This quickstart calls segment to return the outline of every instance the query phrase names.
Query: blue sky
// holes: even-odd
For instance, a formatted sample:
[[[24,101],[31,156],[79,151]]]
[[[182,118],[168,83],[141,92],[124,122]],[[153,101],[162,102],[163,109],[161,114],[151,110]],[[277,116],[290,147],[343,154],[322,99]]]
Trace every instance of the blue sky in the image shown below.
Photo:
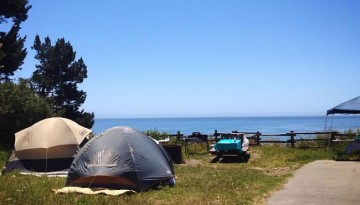
[[[34,58],[35,52],[31,49],[36,33],[43,40],[48,35],[54,43],[57,39],[63,37],[70,42],[77,53],[77,58],[83,58],[88,70],[88,77],[80,87],[88,93],[83,108],[89,112],[95,112],[96,118],[151,117],[196,117],[219,116],[278,116],[301,115],[325,115],[326,110],[344,101],[359,95],[360,81],[360,0],[256,0],[252,1],[238,0],[141,0],[75,1],[53,0],[49,1],[29,0],[31,7],[28,20],[22,24],[21,35],[27,35],[26,46],[28,50],[28,55],[22,70],[17,72],[15,77],[30,77],[37,62]]]

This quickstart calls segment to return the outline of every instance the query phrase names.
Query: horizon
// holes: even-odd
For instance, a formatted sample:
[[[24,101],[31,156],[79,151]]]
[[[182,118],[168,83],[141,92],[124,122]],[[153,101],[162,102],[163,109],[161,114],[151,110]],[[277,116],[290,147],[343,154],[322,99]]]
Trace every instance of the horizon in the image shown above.
[[[335,117],[360,117],[359,115],[354,114],[340,115],[342,114],[332,115],[328,115],[324,114],[326,115],[307,115],[287,116],[201,116],[195,117],[197,116],[189,117],[120,117],[98,118],[96,117],[93,119],[98,120],[104,120],[127,119],[187,119],[198,118],[196,119],[205,118],[313,118],[311,117],[317,118],[321,118],[323,117],[324,119],[328,117],[330,118]]]

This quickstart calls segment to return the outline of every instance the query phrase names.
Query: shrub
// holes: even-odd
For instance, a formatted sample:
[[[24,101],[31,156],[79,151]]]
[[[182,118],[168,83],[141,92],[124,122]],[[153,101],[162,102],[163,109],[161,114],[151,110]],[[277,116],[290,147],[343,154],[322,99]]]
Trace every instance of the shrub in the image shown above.
[[[44,99],[39,97],[26,85],[25,81],[20,81],[18,85],[12,82],[5,82],[0,84],[0,146],[9,149],[13,148],[14,142],[14,134],[19,131],[45,118],[52,116],[52,112],[48,105]]]
[[[154,130],[149,130],[145,131],[145,134],[157,140],[161,140],[167,138],[169,134],[166,132],[161,132],[156,129],[152,129]]]

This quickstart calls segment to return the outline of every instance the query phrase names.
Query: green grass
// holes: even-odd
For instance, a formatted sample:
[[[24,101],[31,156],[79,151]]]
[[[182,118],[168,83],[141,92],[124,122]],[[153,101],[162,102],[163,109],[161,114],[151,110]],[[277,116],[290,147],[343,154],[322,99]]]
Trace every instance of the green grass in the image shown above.
[[[203,154],[193,154],[185,156],[186,164],[175,165],[175,170],[177,178],[177,182],[174,188],[166,187],[159,189],[128,195],[116,196],[94,195],[70,194],[54,194],[51,189],[63,188],[65,182],[65,178],[52,178],[29,176],[25,176],[15,173],[3,176],[0,176],[0,204],[113,204],[153,204],[157,205],[164,204],[261,204],[274,190],[279,189],[283,185],[296,169],[309,162],[320,159],[331,159],[331,153],[323,149],[294,149],[278,146],[263,146],[259,147],[251,147],[250,151],[251,155],[250,159],[248,163],[210,163],[214,156]],[[0,166],[4,165],[7,158],[7,154],[0,150]]]
[[[0,168],[2,168],[5,164],[8,158],[8,152],[4,151],[3,152],[0,148]]]

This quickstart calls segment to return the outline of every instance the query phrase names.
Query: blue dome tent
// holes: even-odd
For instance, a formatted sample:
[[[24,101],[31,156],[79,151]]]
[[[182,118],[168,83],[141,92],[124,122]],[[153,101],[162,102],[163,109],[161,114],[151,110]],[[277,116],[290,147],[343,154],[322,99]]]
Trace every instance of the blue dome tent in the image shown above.
[[[115,127],[109,129],[97,136],[91,139],[79,152],[75,158],[71,166],[67,177],[66,186],[93,188],[123,189],[132,190],[139,192],[158,185],[174,178],[175,176],[172,162],[166,151],[151,138],[142,132],[129,127]]]

